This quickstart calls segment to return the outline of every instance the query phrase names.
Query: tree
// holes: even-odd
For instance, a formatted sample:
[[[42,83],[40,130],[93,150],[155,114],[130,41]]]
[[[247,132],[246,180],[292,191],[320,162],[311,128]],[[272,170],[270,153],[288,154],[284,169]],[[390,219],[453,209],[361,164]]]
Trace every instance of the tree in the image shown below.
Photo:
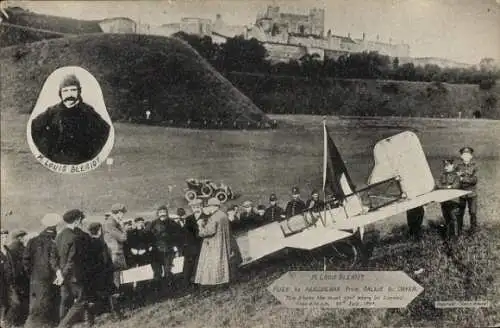
[[[479,64],[481,72],[482,71],[493,71],[495,68],[495,60],[492,58],[486,57],[488,58],[483,58],[480,60],[480,64]]]
[[[193,34],[188,34],[182,31],[174,34],[173,36],[181,39],[185,41],[199,53],[199,54],[213,64],[216,60],[219,52],[219,46],[212,41],[211,37],[207,36],[201,37],[197,35]]]
[[[398,57],[395,57],[392,62],[392,68],[394,71],[398,71],[397,70],[399,67],[399,61]]]
[[[267,57],[267,51],[263,45],[258,40],[254,38],[247,40],[242,36],[236,36],[227,40],[221,47],[220,55],[218,59],[220,66],[226,71],[235,71],[256,72],[261,71],[265,68],[267,69],[265,58]]]

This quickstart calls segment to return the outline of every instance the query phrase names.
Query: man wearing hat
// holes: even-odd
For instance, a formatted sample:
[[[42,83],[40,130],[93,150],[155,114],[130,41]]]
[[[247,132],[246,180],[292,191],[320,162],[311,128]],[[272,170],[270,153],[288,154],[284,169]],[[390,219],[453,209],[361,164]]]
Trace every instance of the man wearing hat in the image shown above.
[[[34,142],[40,152],[45,156],[54,162],[61,164],[80,164],[93,159],[98,155],[108,139],[110,129],[110,125],[97,113],[93,107],[83,102],[82,95],[82,89],[79,79],[74,75],[67,75],[61,82],[59,86],[59,95],[61,102],[47,109],[32,121],[31,130],[31,134]]]
[[[151,231],[145,229],[145,221],[143,217],[138,217],[134,219],[134,228],[127,233],[127,243],[130,248],[131,252],[131,266],[133,267],[140,266],[152,263],[153,259],[154,251],[155,238]]]
[[[313,212],[319,212],[324,210],[324,203],[323,201],[319,199],[319,193],[317,190],[313,190],[311,194],[311,198],[307,200],[306,204],[305,205],[306,209]]]
[[[6,244],[9,232],[2,229],[0,232],[1,241],[0,258],[0,304],[0,326],[10,328],[18,325],[17,318],[17,314],[19,311],[20,305],[19,298],[15,289],[14,277],[15,273],[15,267],[11,253]]]
[[[474,150],[470,147],[464,147],[459,150],[461,157],[456,166],[456,171],[460,178],[460,189],[471,191],[471,194],[459,198],[459,212],[457,216],[458,226],[458,231],[461,232],[463,225],[463,220],[466,208],[468,207],[470,222],[470,228],[473,233],[477,228],[477,180],[478,166],[473,156]]]
[[[103,229],[104,239],[110,251],[115,270],[114,279],[114,283],[117,290],[120,286],[120,275],[119,271],[123,270],[127,268],[124,246],[127,240],[127,234],[122,219],[127,210],[124,204],[116,203],[111,208],[111,216],[104,221]]]
[[[457,224],[457,216],[459,209],[459,203],[458,199],[453,199],[441,203],[441,208],[443,217],[445,221],[445,225],[446,229],[445,234],[445,238],[448,240],[455,238],[459,235]],[[440,189],[460,189],[460,180],[457,174],[453,159],[447,159],[443,161],[443,170],[440,177],[438,181],[436,181],[436,186]]]
[[[198,220],[199,235],[203,240],[194,282],[201,285],[207,285],[211,286],[218,285],[224,285],[230,282],[232,272],[231,261],[234,255],[230,225],[227,215],[220,210],[220,201],[216,198],[209,198],[205,211],[209,216],[208,220]]]
[[[57,323],[58,309],[56,305],[58,300],[57,293],[57,288],[53,283],[56,277],[57,266],[58,264],[55,240],[57,232],[56,226],[63,221],[61,215],[54,213],[48,213],[40,220],[45,229],[38,235],[29,241],[24,252],[23,261],[24,267],[30,279],[30,309],[26,327],[41,327]]]
[[[187,285],[194,281],[194,276],[197,262],[201,249],[202,239],[199,235],[198,221],[208,221],[208,216],[203,213],[202,200],[197,198],[189,203],[189,205],[192,211],[192,214],[186,217],[184,228],[187,232],[186,244],[184,248],[184,264],[183,271],[185,283]]]
[[[172,282],[172,276],[171,271],[175,254],[175,248],[181,248],[185,242],[185,233],[182,227],[171,219],[169,218],[168,211],[168,207],[165,205],[161,205],[157,210],[157,218],[152,223],[150,229],[155,238],[155,244],[157,252],[153,266],[154,275],[160,289],[165,288],[165,283],[171,286]]]
[[[29,307],[29,278],[23,266],[23,256],[25,248],[25,238],[27,234],[26,230],[19,229],[11,232],[11,243],[5,247],[10,255],[12,268],[12,281],[13,293],[11,294],[12,300],[10,309],[7,315],[10,321],[17,325],[23,325],[28,315]],[[16,299],[14,303],[13,297]]]
[[[271,194],[269,199],[270,203],[269,207],[268,207],[264,213],[264,220],[267,222],[281,221],[285,217],[285,213],[283,209],[277,204],[277,197],[275,193]]]
[[[247,200],[242,203],[242,211],[240,212],[239,221],[235,226],[235,230],[242,230],[246,231],[256,226],[257,222],[259,221],[259,217],[255,209],[253,204],[251,200]]]
[[[91,237],[81,229],[83,220],[85,217],[84,213],[78,209],[74,209],[66,212],[63,216],[63,220],[67,225],[56,237],[56,247],[58,259],[58,268],[55,283],[61,286],[61,302],[59,311],[60,321],[59,327],[72,327],[82,316],[86,319],[90,318],[88,303],[88,291],[92,278],[90,272],[92,271],[91,262],[88,255],[88,251],[91,246]]]
[[[300,191],[298,187],[293,187],[292,190],[292,198],[287,204],[285,211],[286,218],[289,218],[295,215],[302,213],[306,209],[305,204],[300,198]]]

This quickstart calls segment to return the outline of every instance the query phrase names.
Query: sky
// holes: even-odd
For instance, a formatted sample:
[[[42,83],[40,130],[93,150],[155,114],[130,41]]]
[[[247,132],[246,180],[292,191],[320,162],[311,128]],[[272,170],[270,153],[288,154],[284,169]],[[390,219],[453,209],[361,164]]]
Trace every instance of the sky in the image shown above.
[[[307,13],[310,7],[325,8],[325,31],[331,29],[333,34],[348,36],[349,32],[353,38],[361,38],[364,31],[367,39],[376,40],[378,34],[381,41],[397,43],[403,42],[410,45],[410,56],[415,57],[437,57],[450,59],[465,63],[478,64],[481,58],[491,57],[500,62],[500,0],[271,0],[191,0],[149,1],[15,1],[31,11],[47,14],[84,19],[99,19],[120,16],[124,16],[153,26],[179,21],[183,17],[197,17],[215,19],[216,14],[221,14],[223,20],[229,25],[253,25],[258,12],[262,12],[270,5],[280,6],[282,12]]]

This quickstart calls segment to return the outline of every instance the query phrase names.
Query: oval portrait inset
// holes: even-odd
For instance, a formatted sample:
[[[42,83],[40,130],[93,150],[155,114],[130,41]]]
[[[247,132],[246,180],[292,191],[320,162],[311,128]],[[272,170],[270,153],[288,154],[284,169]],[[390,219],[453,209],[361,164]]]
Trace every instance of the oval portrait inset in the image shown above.
[[[30,148],[38,161],[50,170],[60,173],[81,173],[90,171],[96,168],[104,162],[111,151],[114,143],[114,128],[110,117],[107,111],[100,86],[94,76],[81,67],[72,66],[57,69],[46,80],[28,122],[27,129],[27,137]]]

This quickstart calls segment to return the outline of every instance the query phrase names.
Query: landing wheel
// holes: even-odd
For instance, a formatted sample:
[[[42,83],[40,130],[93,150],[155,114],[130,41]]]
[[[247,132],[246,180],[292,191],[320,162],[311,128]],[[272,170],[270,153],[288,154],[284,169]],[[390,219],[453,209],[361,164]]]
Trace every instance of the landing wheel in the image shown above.
[[[340,270],[350,270],[356,267],[360,263],[361,252],[360,248],[350,241],[339,241],[322,248],[312,253],[311,255],[313,267],[317,270],[333,271]]]
[[[213,193],[214,190],[213,189],[210,185],[206,184],[202,186],[200,191],[203,196],[210,197]]]
[[[189,202],[190,202],[196,199],[197,197],[197,196],[196,192],[192,190],[189,190],[185,192],[185,199]]]
[[[225,191],[221,190],[220,190],[216,192],[215,196],[221,203],[225,203],[228,199],[228,196]]]

